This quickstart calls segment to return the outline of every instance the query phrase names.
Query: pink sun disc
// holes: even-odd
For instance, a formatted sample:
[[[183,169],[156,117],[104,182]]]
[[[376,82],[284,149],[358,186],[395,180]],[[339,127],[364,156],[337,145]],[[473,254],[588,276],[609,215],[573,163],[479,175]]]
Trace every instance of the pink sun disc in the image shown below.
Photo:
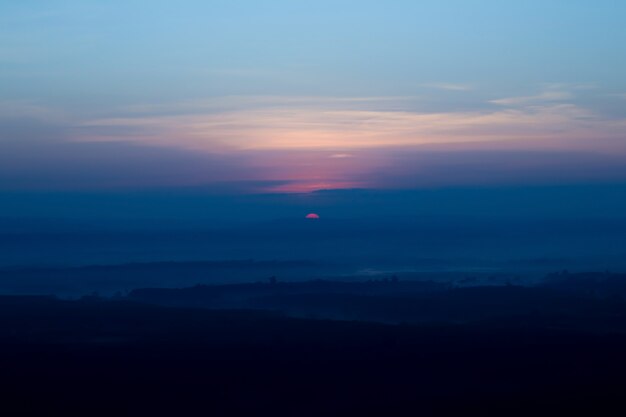
[[[317,214],[313,213],[310,213],[306,215],[306,219],[318,219],[321,217]]]

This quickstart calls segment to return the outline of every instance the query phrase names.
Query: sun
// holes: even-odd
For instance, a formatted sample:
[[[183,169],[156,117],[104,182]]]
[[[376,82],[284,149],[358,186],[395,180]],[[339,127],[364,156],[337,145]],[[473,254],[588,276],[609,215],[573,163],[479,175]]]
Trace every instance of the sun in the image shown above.
[[[318,219],[321,217],[318,214],[314,213],[311,213],[307,214],[305,218],[308,219]]]

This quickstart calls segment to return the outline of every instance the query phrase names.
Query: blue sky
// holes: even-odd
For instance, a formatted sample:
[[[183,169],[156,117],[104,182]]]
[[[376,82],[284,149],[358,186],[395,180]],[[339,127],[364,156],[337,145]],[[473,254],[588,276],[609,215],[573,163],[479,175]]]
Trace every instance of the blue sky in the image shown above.
[[[610,183],[626,180],[626,8],[623,1],[336,1],[154,1],[25,0],[0,3],[0,190],[56,190],[203,186],[233,192],[307,192],[321,189],[573,183],[581,182]]]
[[[406,95],[419,92],[421,84],[477,84],[495,94],[514,95],[543,83],[597,83],[608,89],[626,90],[624,45],[626,5],[618,1],[392,1],[388,2],[370,1],[180,1],[48,1],[6,2],[0,5],[1,19],[3,78],[11,83],[3,88],[8,96],[61,99],[92,92],[122,99],[203,97],[207,95],[240,94]],[[166,82],[155,88],[154,82]]]

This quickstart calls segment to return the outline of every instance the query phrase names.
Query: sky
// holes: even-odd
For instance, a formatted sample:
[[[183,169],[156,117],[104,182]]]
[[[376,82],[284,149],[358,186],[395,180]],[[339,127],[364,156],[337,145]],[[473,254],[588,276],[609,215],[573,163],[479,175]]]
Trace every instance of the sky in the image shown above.
[[[328,190],[409,190],[443,187],[609,185],[626,181],[626,3],[620,0],[480,0],[414,1],[322,0],[313,2],[276,0],[177,0],[25,0],[0,2],[0,191],[5,197],[20,192],[86,192],[197,188],[214,195],[303,194]]]

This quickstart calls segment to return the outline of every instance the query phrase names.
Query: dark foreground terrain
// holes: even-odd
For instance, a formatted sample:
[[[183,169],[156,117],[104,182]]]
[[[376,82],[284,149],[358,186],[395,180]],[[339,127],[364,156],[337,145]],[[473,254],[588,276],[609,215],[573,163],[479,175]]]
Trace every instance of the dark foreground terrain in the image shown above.
[[[514,304],[516,297],[509,294],[507,302],[487,306],[483,314],[459,320],[462,309],[454,311],[446,321],[439,315],[434,320],[394,325],[373,322],[317,320],[288,317],[277,311],[166,307],[137,301],[86,299],[72,302],[45,297],[0,297],[0,415],[8,415],[213,416],[267,416],[526,415],[623,415],[626,410],[626,334],[619,329],[596,328],[591,324],[609,319],[623,324],[623,302],[615,300],[612,308],[599,307],[588,300],[584,306],[591,320],[579,328],[572,324],[582,313],[578,310],[568,313],[573,304],[562,301],[556,308],[548,299],[551,289],[541,295],[521,291],[521,298],[538,300],[538,307],[521,311]],[[485,297],[478,289],[468,293],[433,292],[431,287],[426,292],[467,306]],[[504,309],[507,314],[491,314]],[[515,288],[500,288],[515,293]]]

